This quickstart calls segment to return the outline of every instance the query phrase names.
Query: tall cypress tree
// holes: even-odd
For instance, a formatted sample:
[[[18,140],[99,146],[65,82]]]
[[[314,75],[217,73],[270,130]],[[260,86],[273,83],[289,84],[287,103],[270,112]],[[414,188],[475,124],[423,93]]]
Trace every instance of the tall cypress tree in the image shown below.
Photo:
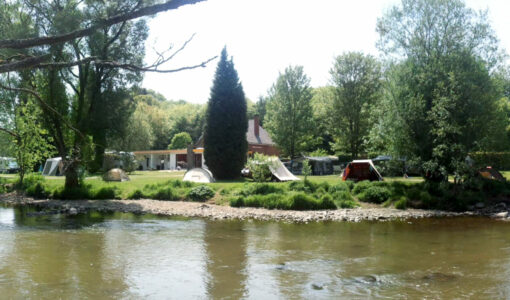
[[[247,125],[247,105],[243,89],[234,66],[232,58],[228,59],[226,48],[222,50],[220,62],[217,67],[206,114],[206,123],[204,135],[204,156],[205,162],[213,174],[218,179],[233,179],[239,177],[240,173],[246,162],[246,158],[248,147],[246,137]]]

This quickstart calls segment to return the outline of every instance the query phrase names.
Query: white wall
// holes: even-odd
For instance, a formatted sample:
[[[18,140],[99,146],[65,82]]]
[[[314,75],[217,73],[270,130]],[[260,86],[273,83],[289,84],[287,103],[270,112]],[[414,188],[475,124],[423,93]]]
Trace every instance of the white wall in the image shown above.
[[[175,170],[177,166],[176,163],[176,154],[170,154],[170,168],[171,170]]]

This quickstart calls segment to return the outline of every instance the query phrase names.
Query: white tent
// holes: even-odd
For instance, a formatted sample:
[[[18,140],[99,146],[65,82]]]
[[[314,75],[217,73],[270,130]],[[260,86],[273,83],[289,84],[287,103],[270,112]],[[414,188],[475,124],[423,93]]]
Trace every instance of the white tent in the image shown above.
[[[44,176],[58,176],[63,175],[62,172],[62,158],[60,157],[54,157],[56,158],[51,158],[46,161],[42,174]]]
[[[184,176],[183,181],[187,181],[199,183],[211,183],[215,181],[213,176],[211,172],[208,170],[201,168],[195,168],[186,172]]]
[[[273,175],[280,181],[293,181],[300,180],[300,179],[291,173],[283,164],[279,159],[275,157],[271,162],[269,165],[269,168]]]

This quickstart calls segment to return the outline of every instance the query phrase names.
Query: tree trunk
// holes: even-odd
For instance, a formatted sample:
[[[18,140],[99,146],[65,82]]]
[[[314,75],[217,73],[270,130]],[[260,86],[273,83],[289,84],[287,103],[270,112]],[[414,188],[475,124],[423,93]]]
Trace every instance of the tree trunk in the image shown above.
[[[65,172],[65,187],[66,189],[79,187],[80,183],[79,181],[78,168],[78,164],[74,162],[69,162]]]

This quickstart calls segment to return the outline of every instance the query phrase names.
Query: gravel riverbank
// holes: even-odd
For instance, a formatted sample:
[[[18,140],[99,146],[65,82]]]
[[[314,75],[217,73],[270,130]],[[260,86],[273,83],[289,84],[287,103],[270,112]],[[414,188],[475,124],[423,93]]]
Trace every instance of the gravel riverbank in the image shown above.
[[[510,221],[507,206],[502,202],[497,207],[485,208],[474,211],[462,212],[452,212],[414,209],[400,210],[389,208],[365,208],[311,211],[299,211],[271,210],[259,208],[237,208],[204,203],[150,200],[85,200],[73,201],[51,200],[38,200],[12,193],[0,195],[0,203],[12,205],[31,205],[36,206],[54,211],[58,211],[69,214],[74,214],[91,210],[115,212],[145,213],[159,215],[193,217],[216,219],[243,219],[270,220],[290,222],[344,221],[352,222],[367,221],[382,221],[400,219],[410,219],[440,217],[478,216],[486,216]]]

